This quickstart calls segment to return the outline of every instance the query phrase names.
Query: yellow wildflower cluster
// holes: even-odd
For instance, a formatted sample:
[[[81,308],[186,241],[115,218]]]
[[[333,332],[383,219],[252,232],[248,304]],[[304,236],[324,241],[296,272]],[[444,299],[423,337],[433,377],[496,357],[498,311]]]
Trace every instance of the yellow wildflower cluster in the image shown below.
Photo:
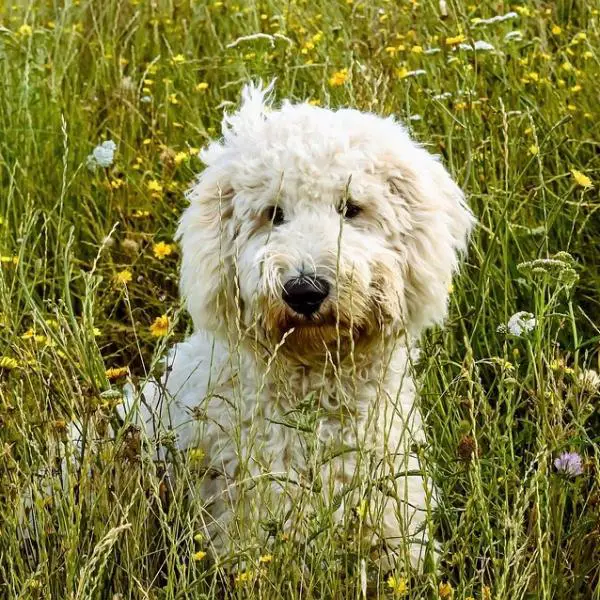
[[[156,318],[150,327],[151,334],[155,337],[163,337],[167,335],[169,327],[169,320],[167,315],[163,315]]]
[[[123,377],[129,375],[129,367],[114,367],[106,370],[105,373],[106,376],[109,381],[115,381]]]
[[[338,87],[343,85],[347,81],[348,77],[348,70],[349,69],[345,68],[340,71],[335,72],[329,79],[329,83],[331,87]]]
[[[400,596],[404,595],[408,591],[408,587],[406,578],[402,577],[398,577],[390,575],[386,582],[388,589],[390,589],[395,596]]]

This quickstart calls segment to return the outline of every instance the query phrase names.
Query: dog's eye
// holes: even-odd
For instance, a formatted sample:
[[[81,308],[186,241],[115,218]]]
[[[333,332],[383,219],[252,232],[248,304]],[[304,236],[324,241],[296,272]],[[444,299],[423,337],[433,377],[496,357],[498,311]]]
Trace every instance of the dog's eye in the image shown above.
[[[339,213],[343,215],[347,219],[353,219],[359,215],[362,211],[361,207],[356,204],[351,200],[347,200],[346,202],[341,204],[339,209]]]
[[[281,225],[284,221],[284,213],[282,208],[278,206],[272,206],[266,209],[266,213],[267,219],[271,222],[273,226]]]

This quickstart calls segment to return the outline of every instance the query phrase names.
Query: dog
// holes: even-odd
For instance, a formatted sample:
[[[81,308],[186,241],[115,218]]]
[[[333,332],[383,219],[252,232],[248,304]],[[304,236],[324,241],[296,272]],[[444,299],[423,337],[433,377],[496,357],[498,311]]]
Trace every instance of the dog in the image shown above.
[[[177,234],[182,252],[180,286],[182,298],[193,322],[194,333],[170,350],[163,379],[145,385],[139,417],[154,437],[175,436],[175,452],[192,452],[200,466],[197,489],[207,536],[216,555],[230,554],[278,531],[296,537],[323,530],[324,521],[332,530],[354,531],[379,555],[402,557],[418,568],[433,542],[426,514],[435,506],[435,492],[418,455],[425,440],[412,371],[418,337],[427,326],[444,321],[451,280],[463,255],[474,220],[463,194],[439,160],[414,141],[398,121],[351,109],[334,110],[288,100],[275,108],[270,87],[248,85],[243,89],[241,107],[223,119],[221,140],[213,141],[200,153],[205,167],[188,194],[189,205],[182,215]]]

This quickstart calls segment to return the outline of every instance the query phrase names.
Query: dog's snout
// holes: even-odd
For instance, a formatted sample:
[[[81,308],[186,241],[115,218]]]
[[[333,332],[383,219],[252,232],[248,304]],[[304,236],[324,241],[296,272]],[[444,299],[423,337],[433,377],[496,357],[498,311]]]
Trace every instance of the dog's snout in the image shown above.
[[[318,311],[322,303],[327,297],[329,293],[329,284],[324,279],[318,278],[311,278],[303,276],[291,279],[286,282],[283,287],[283,299],[286,304],[296,312],[305,316],[309,316]]]

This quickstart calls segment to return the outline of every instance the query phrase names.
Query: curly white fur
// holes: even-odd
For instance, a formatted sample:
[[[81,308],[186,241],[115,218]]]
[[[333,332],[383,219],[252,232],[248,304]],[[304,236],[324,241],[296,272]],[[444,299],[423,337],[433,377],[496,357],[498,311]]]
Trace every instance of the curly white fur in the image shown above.
[[[291,535],[320,529],[319,515],[334,515],[333,525],[354,523],[363,538],[388,549],[408,548],[412,564],[422,561],[426,510],[433,504],[430,486],[421,474],[415,446],[424,440],[411,372],[411,343],[426,326],[444,320],[449,286],[473,221],[461,192],[438,160],[413,141],[396,120],[348,109],[334,110],[287,102],[272,109],[268,89],[245,87],[241,109],[223,120],[223,138],[210,144],[200,155],[207,166],[188,195],[190,203],[181,220],[178,232],[182,247],[181,292],[195,325],[195,334],[171,350],[163,380],[145,387],[142,419],[155,435],[154,422],[176,432],[178,449],[202,448],[204,458],[199,495],[206,508],[206,525],[217,553],[241,547],[263,528],[280,527]],[[302,272],[327,280],[332,291],[314,317],[298,316],[282,299],[283,283]],[[361,211],[352,219],[344,218],[344,208],[350,200]],[[270,218],[274,205],[281,209],[284,221],[275,225]]]

